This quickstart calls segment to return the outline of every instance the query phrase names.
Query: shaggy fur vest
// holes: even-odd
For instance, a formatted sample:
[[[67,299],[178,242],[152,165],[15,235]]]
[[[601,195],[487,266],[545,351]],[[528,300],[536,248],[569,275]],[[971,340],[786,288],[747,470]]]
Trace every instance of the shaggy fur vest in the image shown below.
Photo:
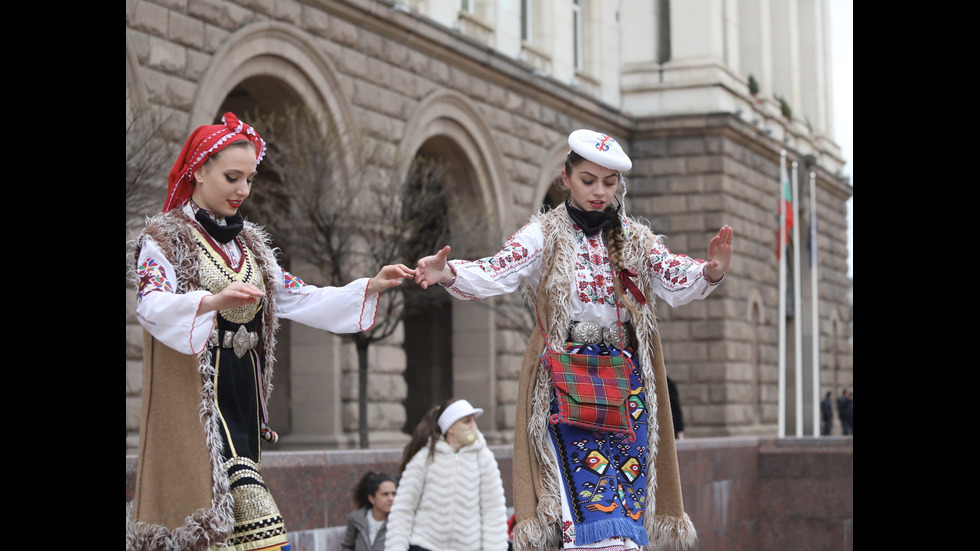
[[[179,353],[157,341],[144,329],[144,373],[135,500],[127,505],[127,550],[152,551],[172,550],[199,551],[226,540],[233,532],[234,518],[229,482],[222,465],[222,440],[220,435],[209,346],[198,356]],[[140,236],[127,245],[131,277],[138,288],[135,266],[143,239],[150,236],[159,244],[176,271],[175,294],[201,289],[198,246],[191,234],[189,222],[179,207],[150,218]],[[271,394],[276,330],[278,325],[274,292],[267,292],[260,322],[255,329],[261,336],[256,350],[262,361],[261,391],[266,402]],[[238,237],[254,254],[267,286],[282,276],[269,235],[254,223],[246,222]]]
[[[550,454],[551,441],[547,429],[550,402],[554,393],[552,374],[540,360],[545,344],[542,328],[547,335],[548,345],[557,352],[564,343],[571,323],[571,293],[575,262],[576,246],[571,220],[563,205],[532,218],[541,224],[546,239],[540,285],[530,292],[543,326],[532,332],[523,360],[518,389],[513,463],[515,516],[514,551],[544,551],[561,548],[561,489],[558,468]],[[647,226],[627,218],[628,230],[623,251],[626,265],[638,273],[638,285],[648,299],[641,316],[632,316],[636,355],[639,359],[648,396],[656,396],[648,407],[647,495],[656,497],[647,501],[643,519],[653,549],[692,548],[696,541],[696,530],[684,511],[664,364],[653,302],[654,295],[648,260],[650,251],[658,238]]]

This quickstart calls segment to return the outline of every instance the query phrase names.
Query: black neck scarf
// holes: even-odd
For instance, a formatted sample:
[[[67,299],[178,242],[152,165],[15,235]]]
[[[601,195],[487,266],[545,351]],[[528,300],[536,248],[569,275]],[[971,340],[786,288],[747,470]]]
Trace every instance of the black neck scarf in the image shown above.
[[[586,235],[591,236],[596,234],[606,227],[619,222],[619,213],[622,205],[618,205],[614,210],[607,209],[603,211],[584,211],[572,205],[567,198],[565,202],[567,212],[570,217],[583,231]]]
[[[210,236],[222,244],[227,244],[235,238],[243,228],[243,217],[240,212],[236,212],[233,216],[224,218],[228,225],[223,226],[218,224],[209,214],[205,209],[198,207],[195,216],[196,219]]]

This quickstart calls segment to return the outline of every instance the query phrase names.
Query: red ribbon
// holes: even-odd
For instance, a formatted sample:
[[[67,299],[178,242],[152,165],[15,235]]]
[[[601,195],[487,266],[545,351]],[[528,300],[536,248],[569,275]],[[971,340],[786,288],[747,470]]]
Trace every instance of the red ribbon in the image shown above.
[[[620,270],[620,277],[622,285],[631,293],[640,305],[646,305],[646,298],[631,278],[637,277],[637,272],[629,268],[624,268]]]

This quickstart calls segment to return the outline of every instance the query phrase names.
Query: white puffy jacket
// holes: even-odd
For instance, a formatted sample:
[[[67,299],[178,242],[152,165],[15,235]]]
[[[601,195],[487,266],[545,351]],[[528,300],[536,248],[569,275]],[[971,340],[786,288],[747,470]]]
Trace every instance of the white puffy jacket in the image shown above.
[[[477,441],[456,451],[443,439],[438,440],[433,458],[429,458],[428,443],[410,460],[401,476],[394,501],[388,518],[385,551],[405,551],[413,544],[435,551],[507,551],[507,525],[505,495],[498,465],[482,434],[478,433]]]

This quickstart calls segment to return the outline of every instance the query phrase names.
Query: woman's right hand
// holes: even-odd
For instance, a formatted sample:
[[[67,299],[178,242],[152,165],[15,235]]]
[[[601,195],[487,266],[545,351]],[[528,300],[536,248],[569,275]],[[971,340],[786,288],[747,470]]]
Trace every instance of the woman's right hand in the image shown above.
[[[416,272],[403,264],[385,265],[378,274],[369,281],[365,295],[369,296],[375,293],[380,293],[395,286],[401,285],[403,279],[411,278]]]
[[[266,295],[263,291],[254,285],[242,282],[232,282],[218,293],[206,296],[201,300],[200,313],[205,313],[217,310],[224,310],[238,307],[254,303]]]
[[[417,268],[415,272],[415,282],[423,289],[427,289],[429,285],[444,283],[450,281],[453,275],[451,270],[448,266],[446,259],[450,252],[451,248],[447,245],[434,255],[427,256],[417,261]]]

